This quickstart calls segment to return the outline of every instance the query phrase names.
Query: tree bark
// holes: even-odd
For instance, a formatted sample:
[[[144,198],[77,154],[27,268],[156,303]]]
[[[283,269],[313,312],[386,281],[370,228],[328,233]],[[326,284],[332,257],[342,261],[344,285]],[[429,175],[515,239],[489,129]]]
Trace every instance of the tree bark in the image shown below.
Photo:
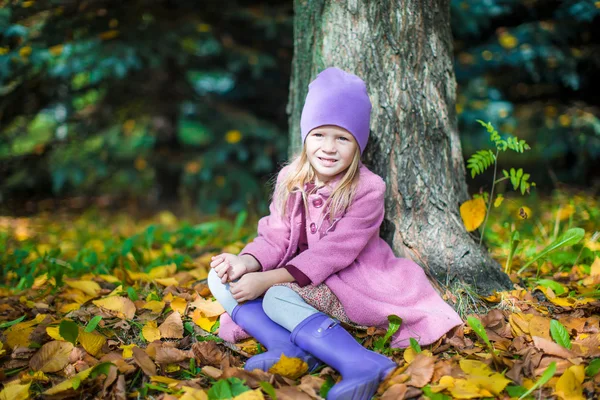
[[[383,238],[390,244],[397,256],[410,258],[421,265],[430,276],[446,287],[462,282],[474,285],[478,293],[485,294],[511,287],[511,282],[487,251],[466,232],[459,213],[459,205],[468,198],[464,164],[455,115],[456,83],[452,62],[452,35],[450,25],[450,0],[353,0],[343,1],[321,0],[295,0],[294,51],[288,108],[290,133],[290,156],[301,149],[299,121],[309,83],[322,70],[330,66],[335,66],[355,74],[365,80],[373,106],[371,117],[371,136],[362,161],[387,182],[386,215],[381,232]]]

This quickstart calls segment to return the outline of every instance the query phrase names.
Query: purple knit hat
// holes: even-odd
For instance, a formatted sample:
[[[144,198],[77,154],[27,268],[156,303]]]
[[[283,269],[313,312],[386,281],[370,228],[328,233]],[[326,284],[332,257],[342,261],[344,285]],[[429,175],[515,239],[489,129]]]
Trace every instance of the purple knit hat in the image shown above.
[[[321,72],[309,85],[309,89],[303,109],[300,124],[303,143],[310,130],[325,125],[336,125],[349,131],[355,138],[362,154],[367,144],[370,130],[370,120],[371,104],[364,81],[355,75],[334,67],[330,67]]]

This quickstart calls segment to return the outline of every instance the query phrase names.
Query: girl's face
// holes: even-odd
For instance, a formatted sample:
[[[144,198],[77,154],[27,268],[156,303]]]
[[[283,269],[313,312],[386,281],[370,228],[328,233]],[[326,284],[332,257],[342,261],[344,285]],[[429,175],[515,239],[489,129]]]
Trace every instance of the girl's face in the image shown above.
[[[337,175],[346,170],[351,164],[358,145],[352,134],[343,128],[333,125],[325,125],[311,130],[305,140],[305,148],[309,162],[316,172],[319,181],[323,182],[327,182]]]

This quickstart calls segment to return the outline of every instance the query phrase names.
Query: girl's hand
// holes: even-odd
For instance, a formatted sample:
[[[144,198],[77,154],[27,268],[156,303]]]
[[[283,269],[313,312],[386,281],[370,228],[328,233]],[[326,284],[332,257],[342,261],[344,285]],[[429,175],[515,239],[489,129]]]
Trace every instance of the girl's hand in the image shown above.
[[[223,253],[212,257],[210,267],[214,269],[218,276],[220,277],[223,284],[229,280],[230,281],[236,280],[249,271],[244,261],[239,256],[229,253]]]
[[[238,303],[255,299],[259,297],[263,294],[272,286],[272,282],[264,272],[253,272],[246,274],[239,279],[239,281],[230,283],[230,292],[234,298]]]

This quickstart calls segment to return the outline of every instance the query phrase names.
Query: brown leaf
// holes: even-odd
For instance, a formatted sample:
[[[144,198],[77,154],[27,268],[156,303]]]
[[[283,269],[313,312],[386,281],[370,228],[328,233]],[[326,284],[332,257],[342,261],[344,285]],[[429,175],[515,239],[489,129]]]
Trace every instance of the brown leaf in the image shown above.
[[[406,384],[411,386],[418,387],[424,387],[431,380],[434,370],[434,366],[436,357],[429,356],[419,353],[406,369],[405,374],[410,375],[410,380]]]
[[[127,399],[126,392],[126,383],[124,375],[119,375],[119,376],[116,383],[113,387],[110,398],[116,400],[125,400]]]
[[[285,386],[275,390],[278,400],[312,400],[311,397],[294,386]]]
[[[192,350],[196,359],[198,366],[206,365],[210,365],[215,367],[219,367],[223,358],[223,352],[219,348],[217,344],[213,341],[206,341],[192,344]]]
[[[104,379],[103,387],[101,395],[101,398],[106,398],[106,392],[109,387],[117,380],[118,376],[118,368],[114,365],[109,366],[109,371],[107,376],[105,380]]]
[[[543,351],[545,354],[554,355],[565,359],[575,357],[574,353],[556,343],[541,337],[533,336],[533,340],[535,347]]]
[[[245,370],[241,368],[233,367],[229,367],[224,369],[222,374],[219,379],[226,379],[231,377],[235,377],[245,381],[248,386],[253,389],[260,387],[260,382],[264,381],[272,384],[274,381],[274,375],[270,373],[262,371],[257,369],[251,372]],[[205,368],[213,368],[211,367],[203,367],[203,372]]]
[[[144,350],[137,347],[132,348],[133,354],[133,358],[137,365],[141,367],[144,373],[149,376],[153,376],[157,374],[156,366],[152,360]]]
[[[447,360],[443,360],[438,362],[434,365],[434,370],[431,381],[434,382],[438,382],[441,377],[444,376],[448,375],[452,376],[453,365],[451,361]]]
[[[220,379],[224,372],[217,368],[210,366],[205,366],[201,369],[204,374],[214,379]]]
[[[306,375],[302,377],[301,382],[297,387],[301,390],[307,394],[313,399],[321,399],[320,390],[322,386],[325,382],[325,380],[311,375]]]
[[[192,357],[190,352],[184,351],[174,348],[162,346],[156,348],[156,352],[155,361],[160,364],[168,364],[183,361]]]
[[[168,316],[165,320],[158,328],[160,332],[162,338],[182,338],[184,329],[182,320],[180,312],[175,311]]]
[[[406,384],[398,383],[400,384],[395,384],[385,391],[385,393],[381,396],[381,400],[403,400],[405,397],[408,388]]]
[[[73,349],[73,345],[69,342],[59,341],[53,341],[45,344],[39,350],[31,359],[29,363],[30,367],[35,371],[50,372],[57,372],[63,369],[68,363],[70,354]]]

